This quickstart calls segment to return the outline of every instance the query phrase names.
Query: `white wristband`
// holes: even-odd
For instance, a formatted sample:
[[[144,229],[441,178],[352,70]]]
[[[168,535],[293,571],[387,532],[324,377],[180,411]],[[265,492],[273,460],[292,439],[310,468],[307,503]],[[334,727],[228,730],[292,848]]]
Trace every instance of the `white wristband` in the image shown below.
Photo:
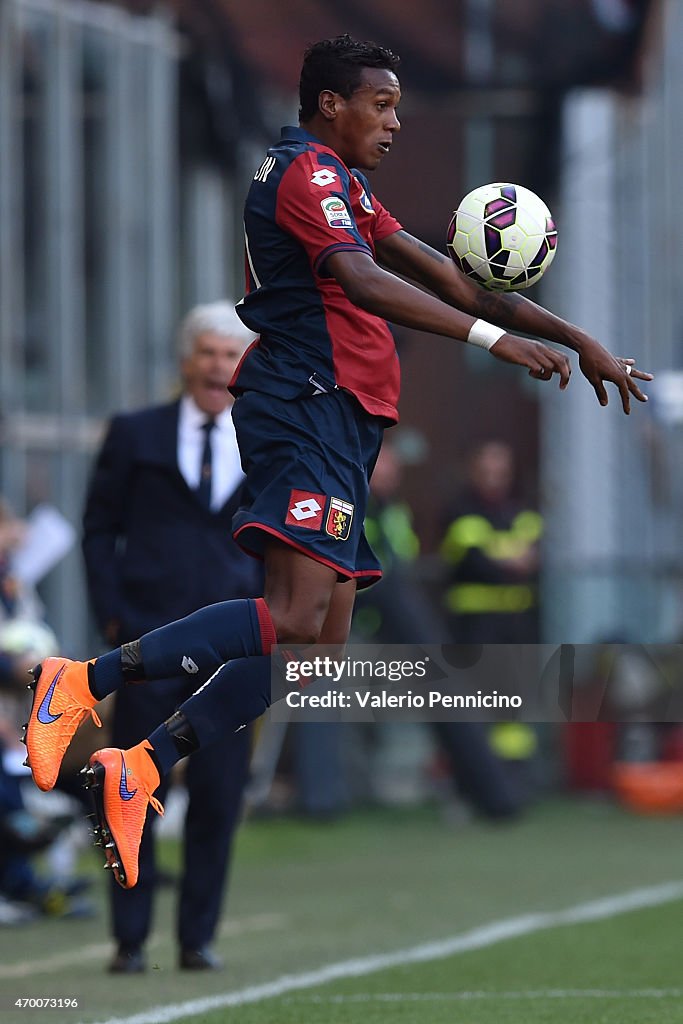
[[[468,334],[467,343],[489,350],[507,332],[481,319],[477,319],[472,326]]]

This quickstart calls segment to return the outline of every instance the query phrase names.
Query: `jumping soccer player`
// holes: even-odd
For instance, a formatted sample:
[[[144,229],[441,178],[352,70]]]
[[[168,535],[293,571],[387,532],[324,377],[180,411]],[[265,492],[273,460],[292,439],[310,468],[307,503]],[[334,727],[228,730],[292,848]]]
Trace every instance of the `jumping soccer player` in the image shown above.
[[[362,532],[369,482],[385,428],[398,420],[399,365],[387,321],[483,347],[500,360],[526,367],[532,377],[547,382],[557,373],[561,390],[568,386],[571,371],[567,357],[547,345],[505,333],[507,328],[543,337],[575,351],[601,405],[607,405],[606,381],[616,384],[626,414],[632,397],[646,401],[634,379],[651,380],[629,360],[615,358],[586,333],[518,295],[491,294],[462,275],[450,259],[408,234],[373,195],[362,170],[373,171],[390,151],[399,130],[398,58],[385,48],[344,36],[314,44],[305,54],[300,83],[300,127],[286,127],[257,170],[245,205],[247,295],[238,308],[243,321],[261,336],[246,353],[232,381],[235,426],[247,480],[247,502],[233,520],[234,536],[245,549],[265,560],[264,598],[214,604],[88,663],[49,659],[35,670],[33,705],[27,729],[28,760],[39,788],[53,787],[64,753],[79,724],[107,694],[124,685],[191,672],[208,681],[144,741],[126,751],[109,748],[94,752],[84,772],[95,797],[100,839],[118,882],[126,888],[136,884],[138,847],[148,804],[163,811],[153,791],[178,760],[261,715],[271,702],[269,652],[273,644],[345,644],[356,588],[371,584],[382,571]],[[429,289],[430,295],[399,278],[399,274]]]

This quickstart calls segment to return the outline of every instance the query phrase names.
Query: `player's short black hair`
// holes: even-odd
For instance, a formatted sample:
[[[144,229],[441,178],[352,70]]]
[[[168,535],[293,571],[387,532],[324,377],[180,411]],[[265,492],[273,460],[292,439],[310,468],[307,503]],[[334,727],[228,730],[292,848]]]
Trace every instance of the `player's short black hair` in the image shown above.
[[[324,90],[331,90],[348,99],[359,86],[363,68],[379,68],[396,72],[401,59],[389,49],[370,42],[362,42],[352,39],[347,33],[331,39],[323,40],[312,45],[305,51],[301,73],[299,95],[300,102],[299,117],[303,123],[309,120],[317,113],[319,95]]]

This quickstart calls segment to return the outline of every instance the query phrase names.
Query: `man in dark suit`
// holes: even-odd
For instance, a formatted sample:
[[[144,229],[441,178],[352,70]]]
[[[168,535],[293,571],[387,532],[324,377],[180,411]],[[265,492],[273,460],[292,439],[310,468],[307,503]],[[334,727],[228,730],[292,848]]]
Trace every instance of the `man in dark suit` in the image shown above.
[[[176,402],[114,417],[99,454],[86,499],[83,546],[91,601],[100,628],[108,643],[120,644],[214,602],[256,596],[262,591],[258,563],[243,554],[231,538],[231,521],[238,504],[243,477],[231,414],[232,398],[226,388],[237,363],[254,336],[238,318],[230,302],[195,307],[185,318],[178,333],[183,392]],[[185,776],[189,797],[184,836],[184,863],[178,911],[179,966],[189,970],[221,966],[209,947],[218,922],[232,842],[248,768],[250,730],[244,729],[188,761]],[[118,947],[109,969],[114,972],[136,973],[145,970],[144,944],[150,929],[155,881],[153,830],[148,816],[141,848],[139,884],[129,891],[113,883],[111,889],[112,928]],[[112,742],[125,748],[136,743],[205,682],[191,658],[183,660],[186,682],[161,680],[148,686],[127,685],[116,697]]]

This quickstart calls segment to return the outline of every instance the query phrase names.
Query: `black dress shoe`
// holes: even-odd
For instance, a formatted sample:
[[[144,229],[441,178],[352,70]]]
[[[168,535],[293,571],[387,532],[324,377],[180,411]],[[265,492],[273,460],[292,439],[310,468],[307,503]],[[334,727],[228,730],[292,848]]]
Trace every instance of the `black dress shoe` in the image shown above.
[[[181,949],[179,959],[179,968],[189,970],[220,970],[223,966],[222,960],[213,953],[206,947],[202,947],[198,949]]]
[[[140,947],[119,947],[114,957],[110,963],[108,969],[109,973],[120,973],[127,974],[142,973],[146,971],[146,960],[143,952]]]

